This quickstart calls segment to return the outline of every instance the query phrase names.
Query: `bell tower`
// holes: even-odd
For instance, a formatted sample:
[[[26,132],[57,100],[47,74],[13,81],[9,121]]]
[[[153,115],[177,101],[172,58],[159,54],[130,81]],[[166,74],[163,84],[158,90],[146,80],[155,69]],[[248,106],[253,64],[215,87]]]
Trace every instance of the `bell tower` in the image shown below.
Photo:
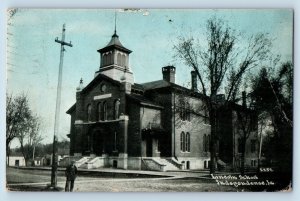
[[[126,48],[122,45],[116,32],[116,26],[110,42],[103,48],[96,51],[100,53],[100,66],[99,70],[95,73],[95,77],[96,76],[100,73],[120,82],[126,80],[126,82],[132,83],[133,85],[134,81],[133,74],[129,66],[129,55],[132,51]]]

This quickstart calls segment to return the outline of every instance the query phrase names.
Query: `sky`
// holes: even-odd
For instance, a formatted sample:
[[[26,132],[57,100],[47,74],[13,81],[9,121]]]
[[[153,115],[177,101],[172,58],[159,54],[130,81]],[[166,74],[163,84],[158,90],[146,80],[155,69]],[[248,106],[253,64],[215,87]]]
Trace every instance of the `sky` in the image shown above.
[[[258,33],[268,33],[273,43],[271,51],[275,54],[281,54],[281,62],[293,60],[293,11],[286,9],[277,9],[259,10],[255,9],[223,10],[127,10],[99,10],[87,9],[83,10],[69,9],[19,9],[15,15],[8,19],[7,34],[7,93],[15,95],[22,93],[27,94],[32,111],[40,116],[42,121],[42,127],[41,131],[44,137],[44,143],[49,143],[53,140],[56,95],[60,50],[60,45],[54,41],[57,36],[61,40],[62,25],[66,23],[66,42],[72,41],[73,47],[65,47],[66,51],[64,57],[61,110],[60,115],[59,139],[67,139],[66,135],[70,132],[70,116],[65,113],[75,102],[76,89],[82,77],[85,86],[94,78],[94,73],[99,69],[100,57],[97,50],[107,45],[114,31],[115,21],[115,11],[117,15],[116,26],[120,41],[127,48],[133,51],[130,55],[129,62],[135,78],[135,82],[140,83],[162,79],[161,68],[167,65],[174,65],[176,69],[176,84],[185,85],[190,79],[190,69],[174,57],[175,52],[173,48],[179,36],[192,36],[205,43],[205,29],[206,21],[212,17],[220,18],[228,22],[229,26],[241,33],[240,44],[246,44],[247,38]],[[16,141],[12,146],[17,146]]]

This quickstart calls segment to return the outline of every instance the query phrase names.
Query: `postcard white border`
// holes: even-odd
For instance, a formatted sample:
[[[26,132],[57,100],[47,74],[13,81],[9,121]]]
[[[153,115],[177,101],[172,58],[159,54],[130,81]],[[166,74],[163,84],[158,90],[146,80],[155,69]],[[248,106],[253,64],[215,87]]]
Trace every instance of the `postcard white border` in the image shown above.
[[[149,0],[124,0],[120,1],[104,0],[99,1],[95,0],[74,1],[74,0],[19,0],[2,0],[0,3],[1,14],[0,27],[0,42],[1,46],[0,51],[0,122],[1,146],[0,156],[2,160],[0,160],[0,181],[1,185],[0,194],[1,200],[20,200],[24,201],[41,200],[45,201],[60,200],[70,200],[74,201],[83,200],[120,200],[124,201],[157,200],[185,201],[200,200],[228,200],[232,201],[237,200],[263,200],[267,201],[292,200],[297,200],[300,196],[299,183],[300,155],[300,146],[294,146],[294,161],[293,192],[289,193],[205,193],[201,192],[197,193],[75,193],[71,194],[65,193],[6,193],[5,188],[5,155],[5,96],[6,72],[5,68],[6,54],[6,9],[15,7],[32,8],[122,8],[126,7],[147,8],[293,8],[295,13],[294,30],[294,42],[295,46],[294,51],[295,74],[294,85],[294,97],[299,97],[300,74],[299,65],[299,37],[299,24],[300,0],[251,0],[247,1],[235,0],[191,0],[187,1],[177,0],[165,0],[161,1]],[[298,145],[300,143],[298,134],[300,130],[299,125],[300,104],[299,98],[294,98],[294,145]]]

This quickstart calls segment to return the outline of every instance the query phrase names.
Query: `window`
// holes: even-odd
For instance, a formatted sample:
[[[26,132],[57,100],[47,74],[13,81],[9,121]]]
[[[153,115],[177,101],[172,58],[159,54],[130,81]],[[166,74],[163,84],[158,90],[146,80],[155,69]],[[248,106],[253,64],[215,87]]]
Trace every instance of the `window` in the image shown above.
[[[125,59],[126,59],[124,54],[123,56],[122,54],[121,65],[124,66],[125,66]]]
[[[115,99],[114,108],[114,119],[118,119],[119,117],[119,113],[120,101],[118,98],[116,101]]]
[[[186,169],[190,169],[190,161],[187,161],[186,164]]]
[[[186,134],[186,146],[185,149],[186,147],[185,151],[190,152],[190,134],[188,131]]]
[[[106,54],[103,54],[102,58],[103,60],[102,59],[102,64],[103,66],[106,65],[107,58]]]
[[[92,107],[90,103],[87,107],[87,121],[91,121],[91,115]]]
[[[180,119],[184,121],[190,121],[190,104],[187,102],[181,101],[180,106]]]
[[[107,52],[103,54],[102,59],[103,59],[102,64],[103,66],[108,65],[113,63],[113,57],[111,52]]]
[[[111,52],[109,52],[107,56],[107,62],[108,64],[112,64],[113,62],[113,56]]]
[[[181,151],[184,152],[185,150],[185,134],[186,133],[182,132],[181,133],[180,140],[181,144],[180,148],[181,146]]]
[[[190,152],[190,134],[188,131],[187,133],[181,132],[180,139],[180,150],[183,152]]]
[[[119,53],[117,55],[117,65],[121,66],[122,55]]]
[[[103,102],[103,120],[107,120],[107,102],[105,102],[107,101]]]
[[[101,109],[101,103],[99,102],[97,106],[97,120],[100,121],[101,119],[101,113],[102,115],[101,111],[102,107]]]
[[[102,92],[106,92],[107,87],[106,86],[104,83],[102,85],[101,83],[100,90]]]
[[[251,140],[251,153],[254,153],[256,150],[256,140]]]

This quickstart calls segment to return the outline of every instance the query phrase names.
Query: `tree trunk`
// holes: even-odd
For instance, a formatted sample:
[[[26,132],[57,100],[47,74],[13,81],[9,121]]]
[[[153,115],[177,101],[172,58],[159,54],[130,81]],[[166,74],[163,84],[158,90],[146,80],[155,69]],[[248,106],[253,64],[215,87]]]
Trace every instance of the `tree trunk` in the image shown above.
[[[246,139],[244,138],[243,137],[242,146],[241,161],[241,170],[240,168],[241,175],[244,175],[245,173],[245,153]]]
[[[210,174],[211,174],[215,173],[216,169],[216,161],[216,129],[216,113],[215,109],[212,108],[210,114],[211,112],[210,117],[211,130],[210,147]]]
[[[7,166],[11,165],[9,164],[10,154],[10,147],[9,143],[6,143],[6,148],[7,162]]]

